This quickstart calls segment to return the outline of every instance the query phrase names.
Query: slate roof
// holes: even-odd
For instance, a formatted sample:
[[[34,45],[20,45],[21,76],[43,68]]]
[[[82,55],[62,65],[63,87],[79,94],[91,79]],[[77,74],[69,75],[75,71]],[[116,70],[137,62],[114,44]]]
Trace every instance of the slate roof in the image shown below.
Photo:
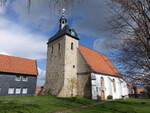
[[[92,71],[99,73],[110,75],[122,78],[122,77],[118,71],[109,59],[108,57],[96,51],[85,47],[80,45],[79,48],[80,51],[84,58],[87,62],[90,67],[91,67]]]
[[[0,54],[0,72],[7,73],[23,74],[32,75],[36,75],[34,76],[38,75],[37,66],[36,60],[33,60],[22,58],[11,56]]]
[[[48,40],[48,44],[49,43],[57,39],[62,37],[64,35],[68,35],[75,39],[79,40],[78,36],[74,29],[70,29],[70,28],[67,24],[62,31],[61,28],[57,33]],[[73,34],[72,35],[72,33],[73,33]]]

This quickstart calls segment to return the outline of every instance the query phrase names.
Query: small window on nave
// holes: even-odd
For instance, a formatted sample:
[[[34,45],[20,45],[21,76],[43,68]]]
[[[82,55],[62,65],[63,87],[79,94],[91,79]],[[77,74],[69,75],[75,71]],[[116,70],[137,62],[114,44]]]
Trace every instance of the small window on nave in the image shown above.
[[[115,79],[113,79],[113,87],[115,93],[116,91],[116,86]]]
[[[100,81],[102,89],[104,88],[104,79],[105,78],[101,77],[101,83]]]

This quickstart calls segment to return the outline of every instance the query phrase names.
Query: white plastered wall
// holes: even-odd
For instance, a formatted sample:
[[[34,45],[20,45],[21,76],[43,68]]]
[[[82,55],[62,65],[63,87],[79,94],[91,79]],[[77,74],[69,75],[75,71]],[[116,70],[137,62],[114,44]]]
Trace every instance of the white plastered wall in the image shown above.
[[[92,99],[98,99],[98,96],[101,96],[101,91],[104,90],[105,94],[105,98],[106,100],[108,95],[112,95],[113,97],[113,99],[119,99],[123,97],[127,97],[128,96],[128,92],[127,83],[121,78],[116,77],[108,75],[99,74],[95,73],[91,73],[91,77],[92,89]],[[101,85],[101,77],[105,78],[104,79],[104,89],[102,89],[100,85]],[[113,83],[112,81],[114,78],[116,86],[116,91],[114,91]]]

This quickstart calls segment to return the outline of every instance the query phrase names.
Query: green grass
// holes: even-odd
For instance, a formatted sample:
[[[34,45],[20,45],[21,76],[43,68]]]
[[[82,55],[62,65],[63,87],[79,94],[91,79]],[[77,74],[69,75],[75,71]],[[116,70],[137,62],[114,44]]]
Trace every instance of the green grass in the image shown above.
[[[14,96],[15,97],[0,97],[0,113],[51,113],[49,112],[60,110],[69,108],[84,105],[93,103],[96,101],[92,101],[89,99],[81,98],[79,97],[74,101],[73,102],[71,98],[59,98],[48,96],[29,97],[26,96],[22,97],[23,96],[18,97]]]
[[[21,97],[17,97],[13,96],[15,97],[0,97],[0,113],[50,113],[55,111],[60,110],[71,108],[79,106],[84,105],[95,103],[96,102],[92,100],[79,97],[74,101],[70,98],[60,98],[49,96],[30,97],[25,97],[27,96]],[[93,107],[88,107],[88,108],[73,112],[71,113],[150,113],[150,99],[127,99],[125,100],[118,100],[110,102],[103,102]]]
[[[118,100],[110,102],[108,102],[96,105],[97,106],[86,108],[88,109],[83,109],[79,111],[73,112],[71,113],[150,113],[150,99],[128,99],[124,100]]]

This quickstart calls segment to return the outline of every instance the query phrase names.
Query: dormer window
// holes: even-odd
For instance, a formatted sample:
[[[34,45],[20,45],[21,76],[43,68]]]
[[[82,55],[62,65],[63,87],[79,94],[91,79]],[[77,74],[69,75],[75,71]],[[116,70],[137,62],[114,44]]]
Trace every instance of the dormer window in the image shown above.
[[[71,44],[71,50],[73,50],[73,41]]]

